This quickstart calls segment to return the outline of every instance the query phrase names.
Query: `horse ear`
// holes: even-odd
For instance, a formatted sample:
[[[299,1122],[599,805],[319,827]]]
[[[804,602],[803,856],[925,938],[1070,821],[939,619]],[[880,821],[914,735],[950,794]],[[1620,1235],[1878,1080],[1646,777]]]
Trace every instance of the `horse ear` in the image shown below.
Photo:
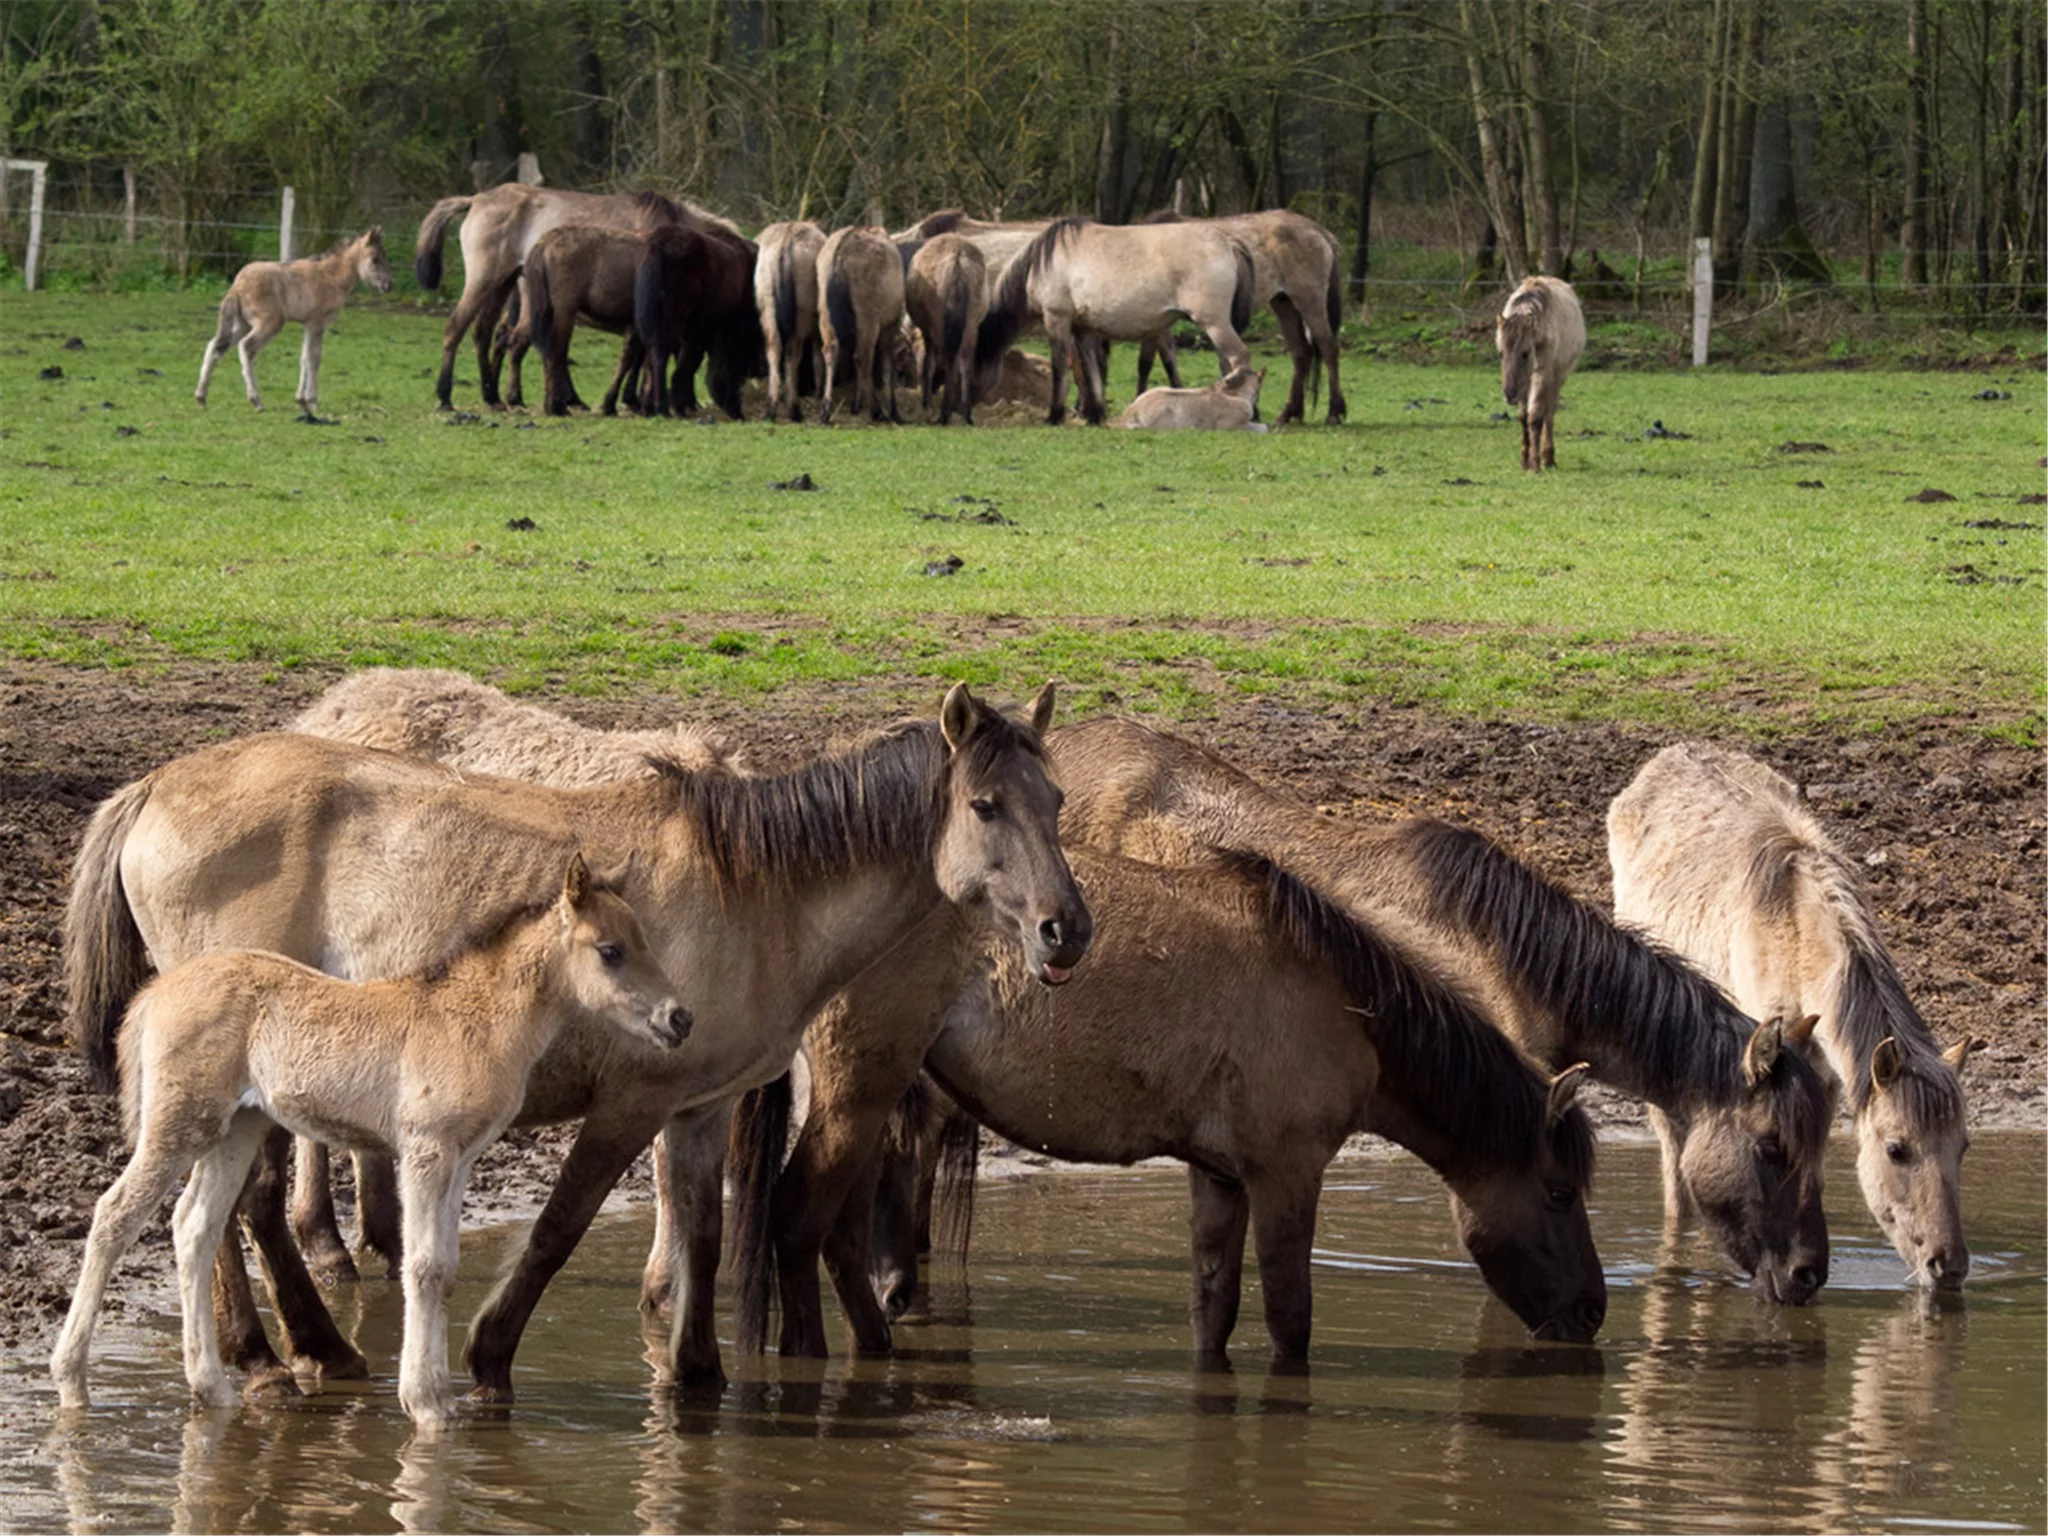
[[[1056,688],[1053,682],[1047,681],[1033,699],[1030,715],[1030,723],[1035,733],[1042,737],[1050,727],[1055,706]]]
[[[1785,1027],[1783,1034],[1784,1043],[1802,1051],[1808,1046],[1819,1021],[1819,1014],[1809,1014]]]
[[[1774,1018],[1757,1026],[1745,1048],[1743,1066],[1745,1082],[1752,1088],[1768,1079],[1775,1065],[1784,1040],[1785,1026],[1782,1018]]]
[[[957,752],[965,746],[982,723],[983,709],[964,683],[956,683],[948,692],[942,704],[940,719],[942,734],[950,750]]]
[[[1957,1073],[1961,1072],[1969,1056],[1975,1052],[1985,1049],[1989,1043],[1981,1039],[1966,1037],[1942,1053],[1942,1058]]]
[[[1550,1081],[1547,1104],[1547,1123],[1554,1127],[1573,1104],[1579,1085],[1590,1074],[1590,1063],[1580,1062],[1567,1067],[1556,1074]]]
[[[580,850],[571,854],[565,873],[562,895],[564,901],[572,908],[583,906],[589,898],[591,886],[591,876],[587,865]]]
[[[1871,1060],[1871,1076],[1874,1087],[1881,1091],[1887,1090],[1903,1071],[1903,1053],[1895,1037],[1888,1036],[1881,1040],[1873,1052]]]

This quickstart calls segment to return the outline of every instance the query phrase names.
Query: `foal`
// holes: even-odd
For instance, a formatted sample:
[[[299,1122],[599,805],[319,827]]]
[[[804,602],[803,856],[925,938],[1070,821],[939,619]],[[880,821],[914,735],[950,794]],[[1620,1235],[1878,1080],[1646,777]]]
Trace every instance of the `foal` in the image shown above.
[[[1259,392],[1265,375],[1263,369],[1254,371],[1249,366],[1236,368],[1212,386],[1200,389],[1159,388],[1146,391],[1127,407],[1118,424],[1124,428],[1230,430],[1253,430]]]
[[[1540,275],[1527,278],[1510,294],[1497,321],[1496,344],[1502,363],[1502,392],[1507,404],[1520,408],[1522,431],[1521,467],[1529,472],[1555,467],[1554,418],[1563,385],[1583,351],[1586,339],[1583,315],[1572,287],[1560,279]]]
[[[234,1402],[208,1303],[213,1260],[253,1159],[272,1122],[324,1139],[397,1152],[404,1220],[406,1318],[399,1379],[400,1403],[423,1429],[437,1429],[452,1414],[445,1307],[457,1260],[461,1200],[473,1163],[520,1109],[533,1065],[566,1025],[586,1014],[647,1043],[675,1047],[691,1025],[625,900],[593,880],[579,853],[570,857],[558,899],[512,913],[495,936],[409,980],[342,982],[275,953],[217,950],[178,967],[145,989],[128,1011],[120,1043],[124,1118],[137,1146],[130,1163],[97,1205],[77,1289],[50,1366],[64,1406],[88,1404],[86,1372],[92,1330],[112,1271],[181,1174],[192,1171],[173,1217],[187,1378],[196,1399],[216,1407]]]
[[[238,348],[248,398],[253,408],[262,409],[254,373],[254,358],[288,321],[301,322],[304,333],[297,400],[306,419],[315,414],[317,379],[325,331],[358,281],[384,293],[390,291],[393,281],[379,226],[374,226],[359,237],[325,255],[285,263],[255,262],[241,268],[220,306],[216,333],[204,351],[195,399],[203,408],[213,370],[230,345]]]

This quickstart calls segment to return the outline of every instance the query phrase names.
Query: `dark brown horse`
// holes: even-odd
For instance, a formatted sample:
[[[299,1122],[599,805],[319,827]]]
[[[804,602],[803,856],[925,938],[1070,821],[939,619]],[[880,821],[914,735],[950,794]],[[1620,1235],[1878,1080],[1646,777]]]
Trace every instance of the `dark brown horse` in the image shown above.
[[[673,225],[647,235],[633,293],[635,348],[645,350],[652,386],[642,406],[651,414],[695,415],[694,379],[700,362],[709,357],[707,384],[715,404],[735,421],[743,416],[741,394],[746,379],[767,374],[768,361],[754,296],[758,249],[752,242],[714,230]],[[671,380],[669,360],[676,360]]]
[[[803,1131],[772,1198],[785,1354],[823,1354],[816,1262],[826,1232],[835,1234],[826,1256],[861,1351],[887,1351],[888,1327],[868,1280],[864,1223],[836,1221],[892,1107],[923,1062],[952,1097],[1007,1138],[1067,1159],[1122,1163],[1165,1154],[1187,1162],[1195,1210],[1193,1317],[1197,1352],[1220,1356],[1234,1324],[1248,1221],[1255,1236],[1269,1335],[1278,1357],[1303,1358],[1310,1334],[1309,1255],[1324,1168],[1350,1133],[1370,1129],[1412,1148],[1447,1180],[1461,1234],[1487,1282],[1539,1336],[1589,1341],[1605,1314],[1605,1288],[1584,1212],[1593,1146],[1584,1114],[1570,1102],[1580,1070],[1549,1078],[1467,1004],[1297,879],[1258,857],[1218,854],[1214,865],[1168,868],[1080,852],[1073,865],[1103,923],[1088,965],[1049,1008],[1031,997],[1024,975],[967,919],[935,918],[924,934],[857,978],[814,1020],[805,1045],[813,1082]],[[741,1250],[741,1345],[765,1343],[763,1224],[744,1209],[733,1218]],[[782,1145],[772,1126],[748,1152],[773,1159]]]
[[[634,282],[645,247],[643,237],[602,226],[573,224],[555,227],[534,244],[521,277],[522,314],[507,343],[508,405],[522,405],[521,364],[529,341],[541,352],[544,381],[544,413],[557,416],[586,407],[571,382],[568,345],[578,322],[630,339],[633,323]],[[601,405],[604,415],[614,414],[621,389],[636,361],[629,341],[623,348]]]

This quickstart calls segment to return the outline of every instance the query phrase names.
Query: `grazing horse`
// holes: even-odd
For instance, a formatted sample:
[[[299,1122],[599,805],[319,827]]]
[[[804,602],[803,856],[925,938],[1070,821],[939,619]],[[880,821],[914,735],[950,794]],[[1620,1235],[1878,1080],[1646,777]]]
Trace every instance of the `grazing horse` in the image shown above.
[[[1464,1001],[1301,881],[1256,856],[1215,853],[1211,864],[1168,868],[1079,851],[1073,863],[1104,923],[1086,969],[1049,1005],[1032,996],[1027,974],[968,917],[934,913],[924,933],[852,982],[814,1022],[806,1047],[813,1082],[804,1127],[771,1201],[786,1355],[825,1353],[816,1277],[819,1247],[877,1142],[883,1120],[923,1063],[950,1096],[1005,1137],[1064,1159],[1125,1164],[1163,1154],[1187,1163],[1194,1210],[1192,1320],[1197,1354],[1220,1358],[1235,1322],[1247,1223],[1254,1236],[1269,1336],[1276,1358],[1304,1359],[1310,1336],[1310,1254],[1324,1169],[1351,1133],[1373,1130],[1415,1150],[1450,1184],[1459,1232],[1488,1284],[1539,1337],[1589,1342],[1605,1316],[1606,1290],[1584,1208],[1593,1165],[1591,1128],[1572,1098],[1583,1067],[1550,1078]],[[840,1223],[827,1258],[861,1353],[887,1352],[890,1332],[867,1276],[864,1222]],[[740,1346],[765,1345],[765,1263],[760,1254],[739,1264]],[[782,1133],[771,1117],[747,1155],[779,1159]],[[766,1223],[736,1210],[740,1242],[759,1245]],[[758,1190],[760,1181],[736,1173],[737,1190]]]
[[[748,773],[744,752],[717,732],[679,722],[663,729],[606,731],[589,728],[546,709],[518,702],[458,671],[375,668],[353,673],[332,686],[287,726],[292,731],[441,761],[464,772],[527,779],[565,789],[659,774],[662,761],[690,771]],[[355,1279],[357,1269],[340,1235],[329,1183],[327,1148],[302,1138],[294,1149],[293,1233],[314,1272],[328,1278]],[[395,1266],[401,1254],[394,1196],[387,1159],[357,1157],[358,1216],[365,1245]]]
[[[1206,389],[1155,388],[1139,396],[1124,412],[1118,424],[1124,428],[1169,429],[1246,430],[1253,429],[1264,371],[1245,367],[1234,371]]]
[[[506,351],[508,373],[507,404],[522,404],[521,365],[529,340],[542,354],[545,414],[558,416],[584,407],[569,374],[569,344],[578,321],[627,338],[602,404],[603,414],[614,414],[621,389],[637,366],[632,345],[634,282],[646,244],[641,236],[600,225],[564,224],[551,229],[533,245],[520,276],[522,318],[511,334]]]
[[[1108,226],[1072,217],[1052,224],[1010,262],[977,341],[977,369],[996,364],[1031,315],[1041,318],[1051,343],[1054,379],[1049,424],[1063,421],[1069,353],[1078,354],[1082,414],[1090,424],[1100,424],[1106,415],[1097,338],[1135,340],[1150,336],[1184,316],[1208,332],[1226,374],[1250,363],[1241,332],[1249,320],[1254,279],[1251,257],[1242,243],[1224,231],[1202,226]]]
[[[799,398],[802,364],[819,346],[819,299],[817,259],[827,237],[817,225],[804,220],[770,224],[758,236],[759,255],[755,272],[755,298],[767,352],[768,377],[766,419],[773,422],[785,408],[791,421],[802,420]]]
[[[590,877],[580,854],[570,856],[557,898],[510,912],[500,931],[410,979],[344,982],[279,955],[232,949],[200,954],[145,987],[127,1011],[118,1040],[124,1119],[136,1148],[129,1165],[97,1205],[72,1306],[50,1365],[63,1404],[85,1406],[91,1334],[113,1269],[182,1175],[192,1171],[174,1221],[187,1376],[195,1399],[214,1406],[234,1403],[208,1301],[213,1259],[266,1131],[274,1123],[309,1134],[395,1152],[399,1161],[407,1255],[399,1401],[423,1428],[439,1427],[452,1413],[445,1308],[457,1267],[461,1203],[475,1159],[515,1118],[536,1063],[574,1018],[589,1019],[614,1036],[611,1048],[639,1057],[679,1045],[691,1026],[627,902]]]
[[[737,237],[737,226],[703,208],[653,193],[597,194],[508,182],[480,193],[441,199],[420,224],[416,245],[415,278],[422,290],[437,291],[443,272],[442,249],[450,222],[462,215],[463,291],[444,331],[443,359],[435,388],[440,409],[451,409],[455,355],[465,331],[474,323],[481,396],[487,405],[499,406],[498,360],[491,347],[497,324],[532,248],[551,228],[568,223],[594,224],[639,233],[666,222],[689,222],[721,228]]]
[[[510,1400],[510,1360],[527,1317],[626,1167],[673,1117],[782,1073],[812,1012],[943,899],[985,907],[1048,985],[1065,982],[1088,948],[1093,926],[1057,843],[1057,796],[1038,739],[1052,712],[1052,689],[1041,690],[1028,724],[986,709],[961,685],[949,692],[937,722],[913,722],[783,774],[749,779],[664,765],[660,775],[571,791],[463,774],[432,763],[286,732],[255,736],[183,756],[119,791],[94,813],[75,866],[65,941],[71,1027],[101,1083],[110,1079],[113,1029],[151,959],[162,969],[214,948],[269,948],[355,979],[407,974],[450,950],[484,913],[543,894],[574,843],[608,866],[638,851],[624,879],[662,963],[694,1002],[697,1026],[685,1048],[658,1065],[622,1057],[607,1040],[573,1026],[541,1059],[520,1115],[527,1124],[582,1118],[575,1145],[516,1265],[487,1302],[472,1329],[468,1361],[481,1398]],[[361,1369],[361,1358],[338,1334],[289,1236],[278,1162],[287,1147],[273,1135],[245,1210],[263,1251],[294,1350],[330,1372]],[[220,1275],[237,1350],[253,1358],[269,1351],[232,1244]],[[672,1358],[679,1378],[721,1380],[715,1338],[676,1338]]]
[[[1944,1052],[1911,1002],[1880,939],[1849,860],[1801,804],[1797,786],[1751,756],[1689,741],[1660,750],[1612,802],[1607,819],[1617,915],[1673,947],[1727,989],[1747,1011],[1818,1015],[1814,1036],[1847,1093],[1858,1141],[1857,1173],[1868,1206],[1919,1284],[1958,1287],[1970,1268],[1959,1199],[1960,1164],[1968,1143],[1959,1074],[1972,1045],[1965,1039]]]
[[[1596,1078],[1649,1103],[1670,1124],[1673,1154],[1666,1162],[1666,1213],[1673,1225],[1696,1212],[1762,1297],[1787,1304],[1808,1302],[1827,1278],[1828,1240],[1823,1204],[1823,1165],[1831,1108],[1828,1086],[1796,1050],[1808,1025],[1745,1017],[1713,983],[1672,954],[1618,926],[1478,833],[1425,818],[1377,828],[1321,815],[1314,807],[1268,789],[1202,747],[1106,716],[1056,732],[1048,745],[1068,794],[1062,817],[1066,842],[1170,859],[1182,856],[1173,839],[1249,848],[1304,874],[1421,961],[1478,991],[1496,1025],[1551,1067],[1588,1061]]]
[[[974,347],[987,306],[987,262],[980,249],[958,234],[942,234],[919,245],[910,261],[905,280],[907,312],[922,337],[921,406],[929,415],[935,378],[943,384],[940,423],[943,427],[957,408],[966,424],[972,425]]]
[[[744,380],[767,373],[767,359],[754,298],[758,251],[753,242],[715,230],[671,225],[649,233],[634,288],[635,350],[645,350],[652,383],[641,404],[649,414],[694,415],[697,409],[694,381],[700,363],[708,356],[707,387],[715,404],[732,419],[742,419]],[[672,379],[667,364],[676,359]]]
[[[1503,399],[1520,410],[1522,438],[1521,467],[1528,472],[1555,467],[1554,422],[1562,387],[1583,351],[1586,339],[1583,315],[1571,286],[1560,279],[1539,275],[1526,278],[1507,298],[1496,325],[1496,347],[1501,358]]]
[[[204,407],[211,377],[220,358],[231,345],[238,350],[248,399],[254,409],[262,409],[254,371],[255,357],[287,322],[300,322],[304,330],[297,400],[306,419],[314,417],[317,400],[317,379],[325,332],[358,282],[387,293],[393,282],[379,225],[325,255],[285,263],[256,261],[241,268],[219,307],[217,331],[205,348],[194,399]]]
[[[835,409],[834,390],[850,369],[855,392],[854,409],[868,408],[872,421],[883,421],[883,399],[886,392],[888,420],[901,422],[896,402],[891,339],[905,315],[904,259],[883,230],[875,227],[848,227],[834,232],[821,248],[816,264],[818,288],[822,296],[823,400],[819,421],[828,423]]]

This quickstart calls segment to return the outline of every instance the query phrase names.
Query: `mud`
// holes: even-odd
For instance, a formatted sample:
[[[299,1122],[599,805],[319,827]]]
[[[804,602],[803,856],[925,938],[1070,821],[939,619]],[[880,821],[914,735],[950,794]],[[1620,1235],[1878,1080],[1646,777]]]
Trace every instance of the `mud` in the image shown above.
[[[61,1319],[94,1203],[125,1156],[115,1103],[92,1092],[63,1039],[60,941],[68,867],[90,812],[105,795],[172,756],[214,741],[282,724],[334,679],[334,674],[184,664],[145,676],[11,662],[0,673],[0,1348],[40,1350]],[[1811,803],[1862,867],[1872,905],[1911,993],[1939,1037],[1983,1040],[1965,1076],[1974,1124],[2040,1128],[2048,1119],[2044,1074],[2044,910],[2048,910],[2042,758],[1967,734],[1923,731],[1875,737],[1804,736],[1776,741],[1761,754],[1805,787]],[[1222,698],[1213,717],[1178,729],[1336,813],[1365,817],[1436,814],[1479,827],[1585,897],[1606,902],[1605,805],[1667,736],[1642,728],[1461,721],[1423,710],[1367,704],[1344,710]],[[936,689],[901,676],[858,690],[792,691],[767,700],[557,700],[566,712],[598,726],[648,726],[685,716],[726,727],[768,768],[813,752],[827,738],[879,723]],[[565,1130],[513,1135],[480,1165],[471,1209],[530,1208],[567,1144]],[[141,1264],[169,1269],[168,1227],[161,1220],[146,1237]],[[1637,1120],[1633,1105],[1605,1097],[1598,1108],[1609,1123]]]

